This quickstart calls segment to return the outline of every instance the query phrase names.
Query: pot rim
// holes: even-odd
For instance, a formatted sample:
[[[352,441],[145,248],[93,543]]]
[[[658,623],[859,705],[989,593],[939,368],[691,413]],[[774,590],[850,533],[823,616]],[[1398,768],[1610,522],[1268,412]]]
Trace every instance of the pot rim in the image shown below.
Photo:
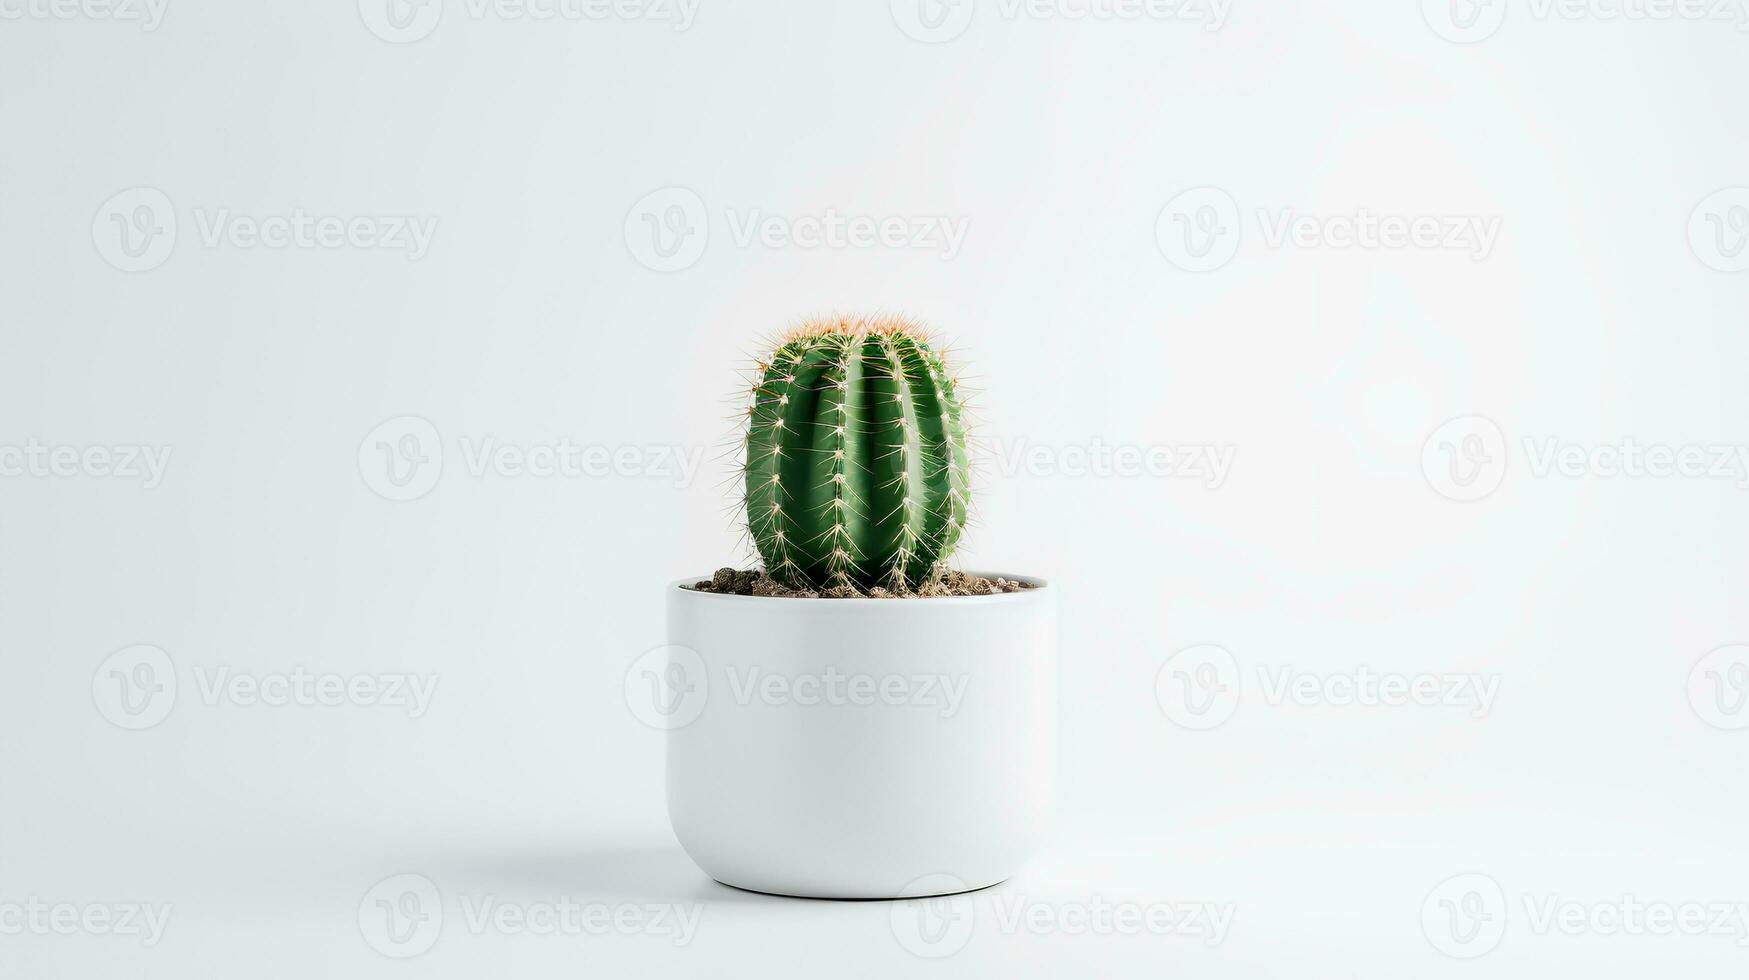
[[[1051,581],[1039,576],[992,572],[972,569],[966,573],[988,578],[1004,578],[1029,584],[1033,587],[1024,591],[985,595],[961,596],[910,596],[897,599],[872,597],[838,598],[817,597],[813,599],[790,596],[755,596],[696,591],[689,587],[700,581],[710,579],[709,575],[688,577],[670,582],[667,590],[704,600],[781,603],[810,602],[823,602],[838,606],[892,605],[896,602],[907,604],[920,600],[965,605],[1024,601],[1029,597],[1054,595],[1056,588]]]

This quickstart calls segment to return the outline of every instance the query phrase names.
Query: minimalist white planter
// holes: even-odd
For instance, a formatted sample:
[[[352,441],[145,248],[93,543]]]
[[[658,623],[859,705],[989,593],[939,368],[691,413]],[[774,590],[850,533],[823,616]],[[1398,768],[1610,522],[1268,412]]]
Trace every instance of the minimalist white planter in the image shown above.
[[[897,898],[946,893],[994,885],[1014,873],[1042,835],[1051,799],[1055,762],[1055,590],[1044,583],[1024,593],[919,599],[802,599],[720,595],[685,590],[694,579],[669,586],[669,681],[690,700],[668,733],[667,795],[672,826],[683,848],[708,875],[728,885],[767,893],[826,898]]]

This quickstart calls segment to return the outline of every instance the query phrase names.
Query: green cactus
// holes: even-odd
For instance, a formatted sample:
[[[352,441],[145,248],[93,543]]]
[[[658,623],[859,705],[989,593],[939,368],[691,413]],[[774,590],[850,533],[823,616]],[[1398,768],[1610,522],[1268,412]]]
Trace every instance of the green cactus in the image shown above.
[[[969,456],[960,400],[945,360],[914,325],[896,318],[813,321],[791,332],[758,367],[745,433],[745,503],[747,526],[771,578],[792,588],[910,590],[931,577],[956,546],[966,522],[969,492]]]

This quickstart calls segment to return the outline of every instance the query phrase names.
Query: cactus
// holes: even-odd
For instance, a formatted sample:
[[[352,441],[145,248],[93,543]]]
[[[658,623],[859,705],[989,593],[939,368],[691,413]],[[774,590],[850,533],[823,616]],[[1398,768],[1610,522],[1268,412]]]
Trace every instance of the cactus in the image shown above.
[[[760,363],[750,396],[744,445],[744,503],[747,526],[771,578],[792,588],[911,590],[929,579],[959,543],[969,505],[969,456],[962,404],[943,356],[916,327],[903,319],[884,318],[811,321],[785,335],[772,353]]]

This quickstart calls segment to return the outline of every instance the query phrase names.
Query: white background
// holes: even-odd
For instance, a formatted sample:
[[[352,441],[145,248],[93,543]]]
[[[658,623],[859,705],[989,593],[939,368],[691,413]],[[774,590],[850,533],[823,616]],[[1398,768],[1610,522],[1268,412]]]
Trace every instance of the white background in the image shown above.
[[[683,25],[669,6],[577,19],[444,2],[395,27],[383,6],[170,0],[155,23],[42,0],[0,1],[0,974],[23,977],[480,975],[1061,974],[1536,976],[1575,962],[1597,975],[1741,976],[1749,959],[1744,921],[1698,935],[1635,934],[1608,907],[1748,903],[1746,656],[1749,622],[1745,591],[1746,306],[1749,40],[1734,2],[1717,21],[1672,8],[1457,4],[1240,2],[1222,10],[1056,5],[702,2]],[[910,312],[957,342],[990,445],[1042,452],[986,467],[966,566],[1044,575],[1062,584],[1060,794],[1053,842],[1019,878],[972,901],[971,932],[935,961],[903,943],[887,905],[764,899],[711,884],[675,847],[662,806],[662,737],[628,710],[622,681],[637,656],[662,642],[662,585],[740,560],[723,471],[538,476],[469,463],[479,445],[715,449],[725,442],[745,354],[800,315],[831,310]],[[689,941],[635,926],[569,937],[470,929],[463,900],[697,909]],[[300,669],[315,674],[436,678],[427,712],[379,703],[253,705],[202,690],[220,671],[259,680]],[[373,885],[405,872],[440,892],[443,927],[419,959],[393,960],[371,928]],[[423,253],[339,240],[252,245],[248,229],[302,213],[386,230],[393,215],[436,226]],[[805,237],[828,214],[964,223],[961,247],[840,247]],[[1142,908],[1207,902],[1233,915],[1224,936],[1062,928],[1100,901]],[[1360,671],[1498,685],[1485,713],[1472,704],[1335,704]],[[30,899],[76,906],[171,905],[159,942],[76,926],[66,936],[19,918]],[[1497,227],[1489,249],[1343,244],[1361,214]],[[1076,470],[1094,445],[1231,452],[1225,478]],[[158,724],[131,731],[112,655],[142,643],[162,651]],[[1727,460],[1726,476],[1619,470],[1626,441]],[[394,486],[378,444],[412,435],[427,463],[411,489]],[[92,446],[170,452],[160,478],[111,473]],[[1047,909],[1057,926],[1012,928],[1007,903]],[[754,215],[805,239],[737,234]],[[1315,685],[1307,697],[1273,691],[1284,668]],[[1539,917],[1571,905],[1585,918],[1567,931]]]

